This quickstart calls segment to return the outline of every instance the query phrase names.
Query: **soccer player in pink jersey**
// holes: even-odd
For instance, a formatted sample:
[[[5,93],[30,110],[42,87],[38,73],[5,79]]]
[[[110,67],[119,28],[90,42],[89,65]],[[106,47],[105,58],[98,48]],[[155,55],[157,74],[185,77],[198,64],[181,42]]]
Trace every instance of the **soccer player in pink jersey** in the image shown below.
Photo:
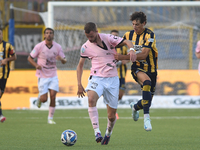
[[[38,78],[38,84],[39,94],[38,98],[37,103],[38,108],[40,108],[42,103],[46,102],[48,98],[48,91],[50,94],[50,102],[48,119],[48,123],[51,124],[55,124],[53,117],[55,110],[55,103],[56,95],[59,90],[59,83],[57,75],[56,59],[57,60],[61,61],[62,64],[65,64],[67,60],[66,60],[61,46],[53,40],[54,36],[54,30],[50,28],[46,28],[44,32],[44,38],[45,40],[37,44],[31,52],[29,58],[28,56],[28,60],[36,69],[36,75]],[[37,58],[37,64],[34,60],[34,58]]]
[[[195,53],[197,58],[200,59],[200,41],[198,41],[196,47],[196,53]],[[200,73],[200,61],[198,67],[199,75]]]
[[[81,56],[77,69],[78,92],[77,93],[78,97],[84,97],[86,92],[87,92],[89,108],[88,109],[89,116],[94,130],[95,135],[95,139],[97,143],[101,142],[102,145],[107,145],[110,139],[111,134],[116,121],[116,112],[118,103],[119,87],[119,81],[117,69],[116,65],[117,61],[115,60],[114,56],[117,52],[116,53],[115,47],[120,47],[126,45],[131,49],[129,53],[131,62],[133,62],[136,60],[136,56],[135,51],[132,50],[133,46],[132,42],[128,41],[116,36],[109,34],[98,33],[96,24],[92,22],[87,22],[84,28],[85,34],[88,39],[82,46],[80,54]],[[101,132],[99,126],[98,111],[96,106],[97,100],[103,95],[104,99],[104,103],[105,103],[107,107],[107,111],[108,119],[106,132],[104,138],[101,136]],[[81,81],[82,76],[83,72],[83,66],[86,58],[92,59],[90,60],[92,65],[88,84],[85,90],[83,87]]]

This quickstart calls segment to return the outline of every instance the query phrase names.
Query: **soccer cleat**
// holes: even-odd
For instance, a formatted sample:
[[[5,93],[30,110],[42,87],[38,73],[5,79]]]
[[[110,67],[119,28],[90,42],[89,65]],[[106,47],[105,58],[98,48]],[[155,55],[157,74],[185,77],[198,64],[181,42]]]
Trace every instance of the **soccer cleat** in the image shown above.
[[[105,135],[102,141],[101,140],[101,145],[107,145],[108,144],[110,140],[110,136]]]
[[[151,121],[149,117],[146,117],[144,120],[144,129],[147,131],[151,131],[152,130]]]
[[[100,143],[102,141],[103,137],[102,138],[101,133],[97,133],[95,136],[96,139],[95,139],[97,143]]]
[[[39,96],[36,102],[37,107],[40,108],[41,106],[41,101],[39,100]]]
[[[55,120],[54,122],[53,120],[54,119],[48,119],[48,124],[56,124]]]
[[[1,124],[2,123],[6,120],[6,116],[5,118],[2,114],[0,117]]]
[[[134,102],[132,102],[131,101],[130,106],[132,110],[132,117],[134,121],[137,121],[139,118],[139,111],[135,111],[133,108],[134,106]]]

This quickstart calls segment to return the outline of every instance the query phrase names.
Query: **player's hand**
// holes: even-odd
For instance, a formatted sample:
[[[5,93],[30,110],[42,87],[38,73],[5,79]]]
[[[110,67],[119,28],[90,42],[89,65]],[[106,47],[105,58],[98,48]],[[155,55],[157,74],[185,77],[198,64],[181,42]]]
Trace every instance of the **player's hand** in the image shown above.
[[[3,66],[7,64],[7,59],[4,59],[0,61],[1,66]]]
[[[137,58],[137,56],[135,52],[136,51],[131,50],[128,54],[130,55],[130,61],[135,62]]]
[[[37,64],[36,69],[41,70],[42,70],[42,67],[38,65]]]
[[[83,93],[86,93],[82,85],[78,85],[78,90],[77,94],[79,98],[81,97],[82,98],[86,95]]]
[[[61,56],[60,56],[56,56],[56,60],[60,60],[61,62],[62,58]]]

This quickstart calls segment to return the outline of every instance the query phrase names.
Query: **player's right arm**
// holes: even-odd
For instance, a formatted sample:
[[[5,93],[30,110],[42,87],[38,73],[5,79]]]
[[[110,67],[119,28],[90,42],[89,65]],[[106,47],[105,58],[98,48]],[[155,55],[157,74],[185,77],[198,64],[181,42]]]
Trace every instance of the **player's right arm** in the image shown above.
[[[85,96],[84,92],[85,94],[85,91],[82,85],[81,79],[82,77],[83,71],[83,67],[85,60],[85,58],[80,57],[79,63],[77,67],[77,78],[78,88],[78,92],[77,93],[78,97],[83,97]]]
[[[42,69],[41,66],[38,65],[30,55],[28,56],[28,60],[32,66],[33,66],[37,69],[41,70]]]

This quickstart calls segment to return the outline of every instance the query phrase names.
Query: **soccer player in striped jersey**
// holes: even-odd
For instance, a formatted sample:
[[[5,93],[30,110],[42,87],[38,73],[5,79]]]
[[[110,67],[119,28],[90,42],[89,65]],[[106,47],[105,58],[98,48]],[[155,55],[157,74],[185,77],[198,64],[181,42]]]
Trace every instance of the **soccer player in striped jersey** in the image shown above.
[[[2,111],[1,99],[5,89],[7,80],[9,76],[10,70],[10,62],[16,60],[17,58],[17,57],[15,53],[14,48],[10,43],[6,42],[3,40],[3,36],[2,29],[0,29],[0,122],[4,122],[6,119],[7,118],[3,116]]]
[[[137,61],[133,63],[131,67],[132,75],[136,82],[138,82],[142,89],[142,99],[137,102],[136,104],[132,103],[130,105],[132,109],[132,116],[135,122],[136,121],[137,121],[139,117],[139,110],[143,108],[144,118],[144,129],[147,131],[151,131],[152,127],[149,112],[151,104],[152,99],[155,91],[156,82],[157,78],[157,70],[158,66],[157,61],[158,55],[158,51],[156,47],[156,40],[154,32],[147,28],[145,28],[147,21],[146,15],[142,12],[134,12],[130,17],[131,22],[132,20],[133,30],[125,33],[124,35],[124,39],[132,41],[132,42],[134,46],[134,51],[136,51],[137,55]],[[115,58],[119,60],[128,59],[129,59],[129,55],[116,55]]]
[[[118,103],[119,87],[119,81],[116,64],[117,61],[115,60],[114,55],[117,53],[115,49],[116,45],[120,47],[126,45],[130,48],[133,48],[133,44],[129,41],[119,37],[108,34],[98,33],[96,24],[92,22],[87,22],[84,28],[86,37],[89,39],[82,45],[80,54],[81,56],[77,69],[78,92],[77,93],[78,97],[82,97],[85,96],[85,91],[87,92],[88,100],[88,106],[89,104],[88,111],[89,115],[94,131],[95,135],[95,139],[97,143],[101,142],[102,145],[107,145],[110,139],[116,120],[116,112]],[[101,132],[99,127],[99,123],[98,112],[96,105],[98,100],[103,94],[104,102],[107,107],[107,127],[106,132],[104,138],[101,136]],[[86,58],[91,59],[91,63],[92,65],[90,73],[90,77],[86,89],[83,88],[81,81],[82,76],[83,72],[83,66]],[[131,61],[136,61],[136,55],[134,51],[132,51],[129,53]]]
[[[121,100],[125,92],[125,79],[127,70],[127,66],[126,64],[130,61],[128,60],[120,60],[122,61],[118,61],[117,64],[117,68],[119,79],[119,84],[120,82],[119,89],[119,99],[117,100]],[[126,46],[122,46],[124,47],[116,48],[117,53],[124,55],[127,55],[127,48]],[[112,35],[119,36],[119,31],[117,30],[111,30],[111,32],[110,32]],[[116,116],[118,120],[119,118],[118,113],[116,113]]]
[[[28,60],[31,64],[33,66],[36,68],[36,75],[38,78],[38,86],[39,94],[38,98],[37,103],[38,108],[40,108],[42,103],[46,102],[48,99],[48,91],[50,94],[50,103],[49,107],[48,124],[56,124],[56,123],[53,119],[53,115],[54,117],[56,102],[55,104],[56,96],[56,95],[59,90],[59,83],[57,75],[56,59],[57,60],[61,61],[62,64],[65,64],[67,60],[66,59],[63,51],[61,45],[60,45],[54,41],[53,42],[54,36],[54,30],[50,28],[46,28],[44,31],[44,41],[41,42],[37,44],[31,52],[28,58]],[[34,58],[37,58],[37,64],[34,60]]]

